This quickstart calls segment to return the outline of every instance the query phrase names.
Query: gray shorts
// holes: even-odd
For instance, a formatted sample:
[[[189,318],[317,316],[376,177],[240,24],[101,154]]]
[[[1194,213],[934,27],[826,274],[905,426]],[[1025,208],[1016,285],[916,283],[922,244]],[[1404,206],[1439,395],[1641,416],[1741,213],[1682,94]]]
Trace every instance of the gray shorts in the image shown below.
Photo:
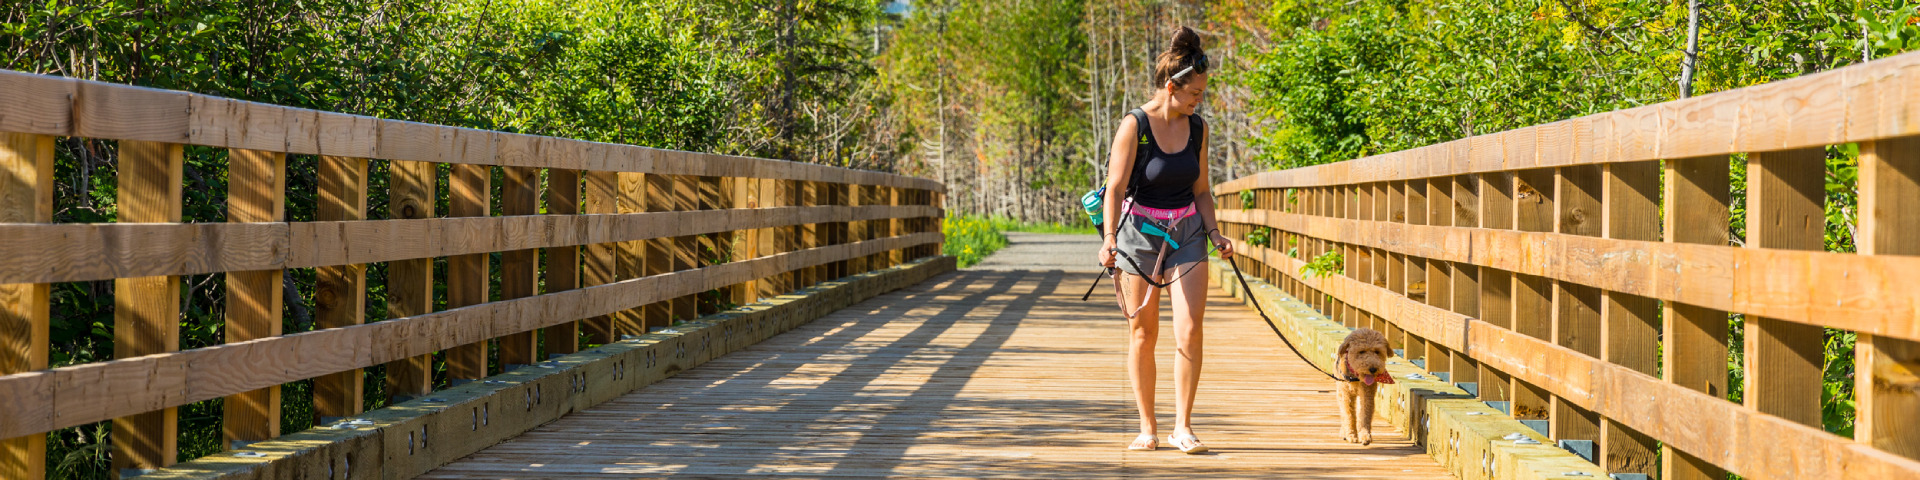
[[[1160,261],[1162,272],[1178,267],[1177,275],[1196,264],[1205,260],[1208,252],[1208,237],[1202,217],[1197,214],[1169,222],[1129,213],[1123,215],[1126,223],[1119,229],[1115,245],[1119,252],[1114,265],[1131,274],[1144,276],[1143,270],[1152,270],[1163,246],[1168,249],[1164,260]],[[1175,249],[1160,235],[1142,233],[1142,223],[1151,223],[1170,234],[1179,248]]]

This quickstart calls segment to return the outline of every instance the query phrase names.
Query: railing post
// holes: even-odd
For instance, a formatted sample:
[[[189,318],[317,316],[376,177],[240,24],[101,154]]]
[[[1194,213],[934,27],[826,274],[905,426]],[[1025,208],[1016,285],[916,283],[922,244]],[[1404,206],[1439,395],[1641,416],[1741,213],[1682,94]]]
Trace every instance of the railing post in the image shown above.
[[[580,247],[576,246],[550,247],[545,249],[545,272],[544,279],[545,293],[555,293],[574,289],[579,285],[580,273]],[[552,215],[576,215],[580,213],[581,183],[580,178],[581,170],[557,169],[547,169],[546,213]],[[580,351],[581,321],[575,321],[544,328],[544,346],[549,355],[574,353]],[[561,148],[558,143],[544,144]],[[574,153],[578,150],[568,150]]]
[[[644,254],[636,256],[634,263],[636,277],[660,275],[674,271],[676,239],[668,237],[638,241],[644,244]],[[638,200],[645,212],[667,212],[676,209],[675,192],[676,176],[660,174],[645,174],[643,200]],[[643,313],[632,318],[631,333],[623,330],[623,334],[641,335],[647,333],[656,327],[670,326],[673,313],[672,299],[659,301],[642,307]],[[665,163],[664,153],[656,154],[656,163]]]
[[[635,242],[613,242],[586,245],[581,264],[581,286],[588,287],[610,284],[619,281],[623,258],[633,253],[627,244]],[[582,172],[583,214],[608,215],[622,213],[622,187],[624,178],[620,173],[609,171],[589,171]],[[607,344],[618,340],[616,319],[625,318],[630,312],[622,311],[585,320],[583,327],[590,344]],[[590,165],[606,164],[605,158],[611,153],[605,146],[590,146],[588,153]]]
[[[1652,161],[1606,164],[1603,171],[1603,236],[1610,239],[1648,241],[1658,241],[1660,237],[1660,163]],[[1602,290],[1600,317],[1600,359],[1652,376],[1656,375],[1659,358],[1656,351],[1660,326],[1658,302],[1646,297]],[[1609,472],[1658,474],[1658,453],[1656,441],[1611,419],[1602,417],[1600,426],[1598,464]]]
[[[701,176],[696,178],[698,189],[698,209],[703,211],[724,210],[730,207],[731,188],[723,188],[725,179],[714,176]],[[722,257],[731,245],[732,232],[718,232],[702,235],[697,238],[696,267],[705,267],[726,263]],[[731,286],[719,287],[710,294],[704,292],[696,303],[696,314],[707,315],[719,312],[721,304],[729,302],[731,298]],[[701,163],[707,163],[710,159],[702,159]]]
[[[1601,168],[1592,164],[1554,168],[1554,227],[1559,234],[1597,237],[1603,234],[1603,180]],[[1594,288],[1569,282],[1553,281],[1553,318],[1550,337],[1554,344],[1594,357],[1601,356],[1600,292]],[[1556,440],[1599,440],[1600,419],[1597,414],[1574,404],[1561,396],[1555,394],[1551,399],[1553,406],[1550,425],[1551,437]]]
[[[1665,229],[1667,242],[1715,245],[1726,245],[1728,240],[1729,160],[1726,155],[1666,160],[1665,165]],[[1669,301],[1664,303],[1664,375],[1668,381],[1719,398],[1725,398],[1727,385],[1728,319],[1726,312]],[[1663,480],[1718,479],[1725,477],[1726,471],[1705,461],[1667,445],[1663,445]]]
[[[1452,287],[1451,311],[1470,317],[1479,318],[1481,314],[1479,302],[1481,291],[1478,268],[1468,263],[1454,263],[1451,267]],[[1474,174],[1451,177],[1453,225],[1459,227],[1480,227],[1479,216],[1478,179]],[[1479,383],[1479,364],[1463,352],[1453,352],[1451,370],[1453,383]]]
[[[448,256],[445,286],[448,309],[477,305],[489,302],[491,278],[490,254],[485,253]],[[492,167],[486,165],[466,164],[450,165],[448,217],[491,217]],[[457,346],[445,351],[445,361],[449,383],[458,384],[485,378],[489,375],[489,339],[480,339],[474,342]]]
[[[1748,154],[1745,247],[1752,248],[1819,251],[1824,249],[1826,184],[1825,148],[1811,148],[1777,152],[1757,152]],[[1824,331],[1818,326],[1748,315],[1744,322],[1745,368],[1743,394],[1745,404],[1757,410],[1817,428],[1823,427],[1821,407]]]
[[[182,217],[183,146],[175,144],[127,140],[119,142],[118,209],[119,221],[123,223],[178,223]],[[121,359],[177,351],[179,347],[180,276],[155,276],[115,279],[115,297],[114,358]],[[174,464],[177,451],[177,406],[116,418],[112,423],[113,468],[121,477]]]
[[[280,222],[285,220],[285,191],[286,157],[284,153],[255,150],[234,149],[229,151],[228,202],[228,223]],[[226,272],[227,288],[224,340],[227,344],[282,335],[284,270]],[[274,438],[280,435],[281,394],[279,385],[224,397],[222,406],[222,448],[237,449],[245,444]]]
[[[54,157],[54,138],[50,136],[16,133],[0,133],[0,205],[0,223],[52,223]],[[49,366],[50,284],[0,284],[0,376],[45,369]],[[0,440],[0,478],[36,479],[45,478],[45,433]]]
[[[698,191],[700,181],[699,177],[688,175],[675,175],[672,193],[673,211],[693,211],[699,209]],[[673,265],[672,271],[678,272],[698,268],[700,264],[698,257],[699,244],[697,235],[673,237],[672,249]],[[696,304],[697,294],[688,294],[670,300],[672,320],[680,321],[692,320],[698,316]],[[679,163],[692,164],[691,154],[686,152],[673,152],[672,157]],[[659,326],[671,326],[670,321]]]
[[[316,167],[318,203],[314,216],[316,221],[349,221],[366,219],[368,208],[368,159],[362,158],[332,156],[320,156]],[[364,323],[367,297],[365,280],[366,264],[346,265],[316,268],[316,283],[314,295],[314,324],[316,329],[347,327]],[[317,377],[313,383],[313,412],[315,425],[325,424],[335,419],[360,414],[364,407],[365,382],[360,368]]]
[[[1478,203],[1477,208],[1480,227],[1495,230],[1509,230],[1513,227],[1514,209],[1512,192],[1513,178],[1511,172],[1492,172],[1479,175]],[[1515,276],[1508,271],[1487,267],[1478,267],[1480,274],[1479,306],[1481,320],[1501,328],[1514,328],[1512,292]],[[1482,364],[1480,373],[1479,396],[1483,401],[1511,401],[1513,384],[1510,376]]]
[[[1920,458],[1920,428],[1914,428],[1914,412],[1920,411],[1920,381],[1916,381],[1912,372],[1920,372],[1920,343],[1860,332],[1856,348],[1855,394],[1857,401],[1856,439],[1879,449],[1909,458]],[[1861,144],[1861,161],[1859,169],[1859,224],[1858,253],[1865,255],[1920,255],[1920,200],[1920,138],[1907,137]]]
[[[502,300],[513,300],[537,295],[540,280],[539,267],[539,249],[528,248],[500,252],[501,276],[500,292]],[[501,216],[522,216],[539,214],[540,194],[539,168],[518,166],[502,166]],[[542,361],[538,346],[538,334],[535,329],[498,336],[498,362],[503,372],[519,366],[533,365]],[[538,145],[530,136],[514,134],[500,134],[498,138],[498,156],[508,165],[532,164],[542,153],[537,150]]]
[[[1527,232],[1553,232],[1556,206],[1553,198],[1555,177],[1553,170],[1518,170],[1513,174],[1514,209],[1513,224],[1516,230]],[[1515,332],[1549,341],[1553,340],[1552,326],[1554,313],[1552,281],[1544,277],[1514,273],[1511,294],[1513,312],[1510,317]],[[1532,385],[1517,378],[1513,380],[1512,414],[1516,419],[1549,420],[1552,404],[1549,392],[1544,388]]]
[[[422,219],[435,217],[436,166],[431,162],[394,160],[390,162],[389,219]],[[389,320],[432,313],[433,305],[433,258],[418,258],[388,262],[387,311]],[[389,362],[385,366],[385,391],[389,405],[430,393],[432,387],[431,355],[421,355]]]

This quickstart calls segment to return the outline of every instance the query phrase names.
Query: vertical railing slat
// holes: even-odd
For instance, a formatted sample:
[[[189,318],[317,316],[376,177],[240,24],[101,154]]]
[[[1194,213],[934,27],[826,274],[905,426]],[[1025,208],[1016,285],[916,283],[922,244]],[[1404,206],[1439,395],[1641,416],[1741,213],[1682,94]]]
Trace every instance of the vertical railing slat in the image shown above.
[[[0,199],[0,223],[52,223],[54,156],[54,138],[50,136],[16,133],[0,134]],[[50,284],[0,284],[0,376],[48,368],[50,341]],[[36,479],[45,478],[45,433],[0,440],[0,478]]]
[[[1920,428],[1914,428],[1914,412],[1920,412],[1920,380],[1915,379],[1914,372],[1920,372],[1920,343],[1878,336],[1862,331],[1858,336],[1855,365],[1855,390],[1857,410],[1856,439],[1878,449],[1909,458],[1920,458]],[[1865,255],[1920,255],[1920,212],[1920,137],[1907,137],[1902,139],[1864,143],[1860,147],[1858,253]],[[1893,287],[1912,290],[1913,285]]]
[[[1605,238],[1623,240],[1656,241],[1660,240],[1660,163],[1650,161],[1605,165],[1603,172],[1603,206],[1602,233]],[[1600,313],[1600,359],[1622,365],[1648,375],[1655,375],[1659,358],[1656,351],[1660,326],[1658,303],[1648,298],[1603,290]],[[1652,475],[1658,473],[1658,449],[1654,440],[1611,419],[1602,418],[1598,464],[1612,473],[1638,473]]]
[[[1728,241],[1729,159],[1723,155],[1686,159],[1667,160],[1665,164],[1664,217],[1667,242],[1715,245],[1726,245]],[[1663,374],[1667,381],[1716,397],[1725,398],[1727,382],[1728,318],[1726,312],[1668,301],[1664,303]],[[1725,477],[1724,470],[1668,445],[1663,445],[1663,480],[1720,479]],[[1682,285],[1681,288],[1709,288],[1704,285]]]
[[[228,223],[280,222],[285,220],[286,158],[285,153],[237,149],[229,151],[228,200]],[[284,270],[227,272],[226,315],[223,336],[227,344],[282,335],[283,288]],[[245,444],[274,438],[280,435],[281,395],[279,385],[228,396],[223,401],[222,448],[237,449]]]
[[[545,191],[546,213],[550,215],[576,215],[580,213],[581,182],[579,170],[559,169],[548,169],[547,174],[547,187]],[[568,246],[545,248],[545,258],[544,293],[555,293],[574,289],[579,285],[580,247]],[[582,321],[572,321],[544,328],[544,347],[549,355],[574,353],[579,351]]]
[[[488,302],[490,297],[491,253],[475,253],[449,256],[447,260],[446,287],[447,307],[451,309],[477,305]],[[492,210],[492,167],[484,165],[456,164],[450,166],[448,217],[490,217]],[[456,346],[446,351],[445,363],[450,383],[457,384],[483,379],[489,375],[489,336],[476,337],[473,342]]]
[[[177,351],[179,347],[179,318],[181,295],[181,280],[179,275],[114,279],[114,358],[121,359]],[[181,221],[182,199],[183,145],[140,141],[120,141],[119,145],[118,214],[120,223],[176,223]],[[113,419],[113,469],[123,476],[175,464],[177,449],[177,406]]]
[[[501,267],[500,297],[503,301],[536,296],[539,280],[539,250],[530,248],[499,252]],[[539,184],[539,169],[530,167],[502,166],[501,211],[502,216],[538,215],[540,197]],[[536,330],[498,335],[497,360],[503,372],[517,365],[532,365],[541,361]],[[515,136],[503,138],[501,149],[503,158],[522,158],[512,154],[527,155],[537,154],[531,142],[508,142],[504,138],[525,138]],[[534,232],[520,232],[527,235]]]
[[[368,212],[368,160],[363,158],[331,156],[320,156],[316,168],[319,205],[315,209],[315,221],[342,221],[365,220]],[[317,268],[314,298],[314,320],[316,329],[347,327],[364,323],[367,296],[365,263]],[[356,415],[363,411],[365,383],[361,369],[352,369],[315,378],[313,385],[315,425],[329,423],[340,418]]]

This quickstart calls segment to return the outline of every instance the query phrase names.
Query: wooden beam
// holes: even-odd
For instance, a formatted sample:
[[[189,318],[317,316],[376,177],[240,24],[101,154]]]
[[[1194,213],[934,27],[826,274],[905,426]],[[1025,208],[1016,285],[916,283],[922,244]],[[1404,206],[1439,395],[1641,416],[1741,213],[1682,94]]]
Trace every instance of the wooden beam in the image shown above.
[[[725,263],[724,255],[731,244],[731,232],[715,232],[696,237],[695,268],[717,265]],[[731,206],[723,200],[732,190],[723,188],[722,178],[710,176],[697,177],[697,202],[696,210],[724,210]],[[730,299],[728,286],[697,296],[695,306],[697,314],[702,316],[717,313],[722,305]]]
[[[134,223],[179,222],[182,218],[183,146],[178,144],[137,141],[120,141],[119,148],[118,222]],[[181,279],[177,275],[115,279],[114,359],[123,359],[176,351],[179,347],[179,322]],[[113,419],[113,470],[122,476],[175,464],[177,449],[177,407],[167,408],[124,416]]]
[[[1914,415],[1920,408],[1920,342],[1884,337],[1860,331],[1856,347],[1856,439],[1875,448],[1911,459],[1920,458],[1920,429],[1913,428]],[[1877,256],[1920,255],[1920,200],[1920,139],[1906,137],[1862,144],[1859,171],[1859,202],[1860,212],[1857,245],[1859,254]]]
[[[229,152],[228,192],[228,223],[280,222],[285,220],[286,155],[275,152],[236,149]],[[223,337],[227,344],[282,335],[284,270],[227,272],[226,314]],[[275,438],[280,435],[281,402],[279,385],[229,396],[223,400],[222,447],[239,449],[246,444]]]
[[[507,300],[529,297],[538,294],[539,274],[539,249],[518,249],[501,252],[501,298]],[[527,167],[504,167],[501,213],[505,216],[535,215],[539,213],[539,169]],[[514,365],[532,365],[542,361],[538,348],[538,340],[536,331],[525,331],[498,337],[498,362],[503,370],[509,370]],[[515,148],[510,144],[502,142],[502,156],[518,150],[527,150],[526,145]]]
[[[683,271],[700,267],[698,257],[699,244],[697,235],[674,237],[672,247],[672,271]],[[676,176],[672,192],[673,211],[693,211],[699,208],[698,192],[700,181],[698,176]],[[698,294],[691,294],[673,299],[670,303],[672,319],[678,321],[689,321],[697,317],[696,299]]]
[[[1660,236],[1660,210],[1661,170],[1658,162],[1605,164],[1602,177],[1602,236],[1611,239],[1657,241]],[[1657,353],[1660,309],[1658,302],[1642,296],[1603,290],[1600,314],[1601,359],[1651,376],[1656,375],[1660,357]],[[1610,418],[1602,417],[1598,464],[1611,473],[1659,474],[1659,450],[1655,440]]]
[[[620,214],[620,179],[618,173],[597,171],[582,171],[583,214]],[[618,281],[617,260],[624,242],[593,244],[585,246],[580,265],[580,283],[582,287],[592,287]],[[581,323],[589,344],[608,344],[618,339],[615,327],[614,314],[587,318]]]
[[[647,212],[662,212],[677,210],[676,189],[680,177],[675,175],[647,175],[646,181],[645,199]],[[647,241],[645,250],[643,275],[648,276],[665,274],[675,271],[677,239],[669,237]],[[644,320],[639,332],[645,333],[655,328],[663,328],[671,325],[674,312],[671,300],[645,306]]]
[[[797,226],[798,230],[797,235],[799,249],[809,249],[823,245],[820,223],[809,223]],[[799,187],[797,192],[799,196],[797,205],[804,206],[820,205],[820,182],[805,181],[799,183]],[[823,280],[822,268],[813,267],[799,271],[800,276],[797,287],[802,288],[810,287]]]
[[[451,256],[447,258],[446,290],[448,309],[477,305],[489,302],[491,293],[491,253],[472,253]],[[448,217],[488,217],[492,215],[492,187],[493,167],[481,165],[452,165],[449,182],[449,205]],[[445,356],[446,376],[453,385],[489,377],[489,341],[483,338],[478,341],[448,349]]]
[[[664,272],[664,270],[656,271],[659,266],[670,265],[664,256],[664,243],[671,240],[664,238],[655,238],[646,240],[623,242],[618,258],[618,279],[624,281]],[[621,173],[618,177],[619,189],[619,208],[622,213],[657,212],[664,211],[665,202],[657,199],[654,183],[671,179],[663,175],[646,175]],[[619,336],[646,334],[655,305],[640,306],[615,314],[615,333]]]
[[[1746,246],[1752,248],[1803,250],[1824,250],[1826,185],[1825,148],[1814,148],[1779,152],[1756,152],[1748,155]],[[1745,404],[1757,410],[1818,428],[1822,427],[1821,397],[1823,392],[1824,334],[1822,327],[1748,315],[1744,324],[1745,366],[1743,393]],[[1749,289],[1765,289],[1767,284],[1749,285]]]
[[[581,170],[551,169],[547,171],[547,187],[545,191],[545,213],[552,215],[571,215],[581,213]],[[577,288],[580,284],[581,248],[572,246],[546,248],[543,281],[545,293],[561,292]],[[581,326],[586,321],[565,323],[545,329],[543,343],[549,356],[569,354],[580,351]]]
[[[433,163],[414,161],[390,161],[389,218],[418,219],[435,217],[434,209],[437,169]],[[424,315],[433,312],[433,258],[421,258],[388,262],[387,309],[388,318],[393,319]],[[431,354],[426,354],[396,360],[385,364],[387,405],[430,393],[432,388]]]
[[[0,223],[52,224],[54,158],[54,140],[53,136],[18,133],[0,133]],[[46,369],[49,361],[50,333],[50,284],[0,284],[0,376]],[[45,435],[28,435],[0,440],[0,478],[38,479],[46,477]]]
[[[363,158],[331,156],[320,156],[316,167],[318,204],[315,211],[315,221],[342,221],[365,220],[368,210],[368,161]],[[316,329],[348,327],[364,323],[367,297],[365,280],[366,264],[350,264],[316,268],[316,283],[314,297],[314,320]],[[365,381],[359,368],[315,377],[313,385],[314,425],[330,423],[334,419],[361,414],[364,404]]]
[[[1729,160],[1725,155],[1665,161],[1666,183],[1664,197],[1666,242],[1724,245],[1728,242]],[[1663,375],[1667,381],[1719,398],[1726,397],[1728,316],[1724,311],[1667,301],[1664,306],[1665,330],[1663,336]],[[1724,479],[1727,472],[1697,456],[1663,444],[1663,480]],[[1710,288],[1705,285],[1685,285],[1696,288]]]

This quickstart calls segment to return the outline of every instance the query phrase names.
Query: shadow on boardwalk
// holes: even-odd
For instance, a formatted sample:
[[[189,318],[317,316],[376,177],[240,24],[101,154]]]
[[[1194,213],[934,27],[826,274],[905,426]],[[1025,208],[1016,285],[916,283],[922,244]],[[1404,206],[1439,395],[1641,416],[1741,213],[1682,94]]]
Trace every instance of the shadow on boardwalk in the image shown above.
[[[863,477],[890,476],[1108,478],[1128,476],[1314,478],[1445,478],[1437,465],[1385,425],[1375,426],[1383,441],[1369,448],[1338,442],[1330,385],[1285,351],[1248,310],[1220,296],[1210,299],[1207,363],[1196,420],[1197,429],[1215,450],[1212,455],[1186,456],[1166,447],[1154,452],[1124,451],[1137,426],[1122,364],[1126,333],[1109,297],[1080,302],[1089,275],[1059,271],[968,271],[952,273],[863,303],[587,411],[571,415],[435,471],[423,478],[517,478],[691,476]],[[1171,337],[1160,342],[1162,435],[1171,429]]]

